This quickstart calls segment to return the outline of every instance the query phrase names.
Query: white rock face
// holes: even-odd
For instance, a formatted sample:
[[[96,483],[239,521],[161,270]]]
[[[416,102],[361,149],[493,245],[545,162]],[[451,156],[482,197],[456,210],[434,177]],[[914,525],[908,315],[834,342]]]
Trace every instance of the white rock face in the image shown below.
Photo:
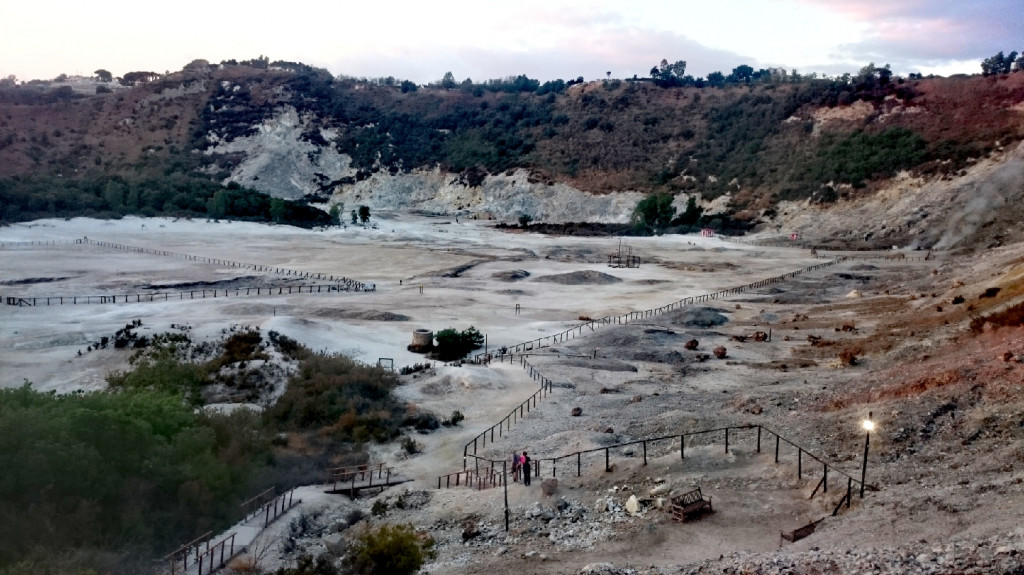
[[[329,147],[321,147],[300,138],[307,127],[307,121],[300,117],[294,107],[286,106],[273,118],[260,125],[256,134],[236,139],[229,142],[219,142],[207,149],[206,154],[244,154],[245,158],[234,170],[225,183],[233,181],[279,198],[296,199],[306,194],[319,191],[321,185],[348,176],[354,176],[355,171],[351,166],[351,158]],[[335,134],[320,130],[320,135],[326,138]]]
[[[646,196],[638,192],[623,191],[612,194],[593,195],[562,183],[529,182],[528,171],[523,168],[507,175],[488,176],[480,186],[471,188],[454,174],[435,168],[395,174],[380,171],[364,181],[335,185],[333,201],[343,203],[346,212],[363,204],[374,210],[423,211],[432,213],[474,215],[479,218],[513,222],[521,215],[529,215],[534,221],[551,223],[574,222],[627,223],[637,202]],[[338,152],[331,146],[320,146],[300,138],[310,127],[309,119],[300,116],[293,106],[283,106],[276,115],[259,126],[256,134],[227,141],[215,141],[205,154],[241,154],[244,158],[227,179],[279,198],[297,199],[308,193],[315,193],[344,178],[353,181],[356,171],[349,156]],[[330,142],[337,136],[335,131],[319,130],[320,136]]]
[[[514,221],[521,215],[529,215],[536,221],[553,223],[577,221],[581,222],[626,223],[636,204],[644,195],[637,192],[620,192],[615,194],[593,195],[564,184],[529,183],[527,170],[517,170],[511,175],[488,176],[480,187],[472,188],[459,182],[457,176],[436,168],[431,170],[418,170],[411,173],[394,175],[378,173],[363,181],[341,187],[332,199],[345,204],[346,212],[358,205],[368,205],[371,209],[388,210],[419,211],[438,213],[475,215],[480,218],[492,217],[500,221]]]

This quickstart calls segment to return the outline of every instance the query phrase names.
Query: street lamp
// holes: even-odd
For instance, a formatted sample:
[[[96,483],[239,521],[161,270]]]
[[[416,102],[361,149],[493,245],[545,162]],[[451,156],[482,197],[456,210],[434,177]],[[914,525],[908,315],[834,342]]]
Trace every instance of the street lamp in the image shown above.
[[[864,497],[866,474],[867,462],[870,438],[870,434],[874,429],[875,425],[871,418],[873,413],[869,412],[868,417],[862,422],[862,426],[865,431],[865,442],[864,455],[862,467],[862,472],[860,488],[860,498]]]

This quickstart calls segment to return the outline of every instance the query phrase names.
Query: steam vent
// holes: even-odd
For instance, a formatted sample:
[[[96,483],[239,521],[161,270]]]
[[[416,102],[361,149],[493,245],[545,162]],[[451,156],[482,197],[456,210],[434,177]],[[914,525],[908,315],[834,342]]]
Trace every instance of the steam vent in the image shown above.
[[[408,350],[413,352],[424,353],[431,350],[433,347],[433,331],[426,329],[417,329],[413,332],[412,339],[412,343],[409,345]]]

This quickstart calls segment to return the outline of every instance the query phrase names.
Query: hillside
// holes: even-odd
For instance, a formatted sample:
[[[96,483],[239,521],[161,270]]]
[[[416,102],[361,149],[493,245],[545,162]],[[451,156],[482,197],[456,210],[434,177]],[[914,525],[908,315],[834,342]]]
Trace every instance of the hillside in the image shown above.
[[[770,230],[787,226],[781,212],[817,213],[878,197],[878,192],[943,185],[947,199],[923,218],[928,228],[950,218],[940,207],[972,193],[967,179],[981,162],[1004,163],[1024,136],[1024,74],[918,79],[893,78],[872,66],[850,79],[804,79],[794,84],[778,78],[722,87],[662,87],[648,81],[536,82],[522,77],[496,83],[417,87],[405,83],[334,78],[325,71],[294,63],[213,65],[197,60],[180,71],[127,87],[73,90],[67,86],[9,85],[0,90],[0,219],[15,221],[50,215],[118,215],[127,213],[272,218],[269,207],[240,206],[253,191],[292,200],[339,203],[346,212],[363,203],[377,210],[400,209],[451,212],[509,221],[524,213],[539,221],[626,222],[641,196],[667,192],[680,209],[690,195],[719,218],[708,225]],[[902,243],[912,239],[881,222],[843,241],[883,236]],[[1009,206],[1021,186],[1010,180],[1001,204]],[[831,231],[806,224],[804,235],[828,236]],[[908,210],[898,201],[883,209]]]

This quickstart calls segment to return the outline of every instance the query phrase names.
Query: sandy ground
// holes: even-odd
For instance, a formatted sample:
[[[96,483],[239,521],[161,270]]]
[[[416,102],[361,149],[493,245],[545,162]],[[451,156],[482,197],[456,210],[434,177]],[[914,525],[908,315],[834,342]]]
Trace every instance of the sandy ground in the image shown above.
[[[767,254],[762,250],[698,237],[630,238],[629,245],[643,260],[663,262],[634,269],[610,269],[606,255],[618,249],[617,239],[563,238],[499,232],[485,222],[454,223],[450,219],[376,216],[376,229],[355,227],[316,232],[281,226],[221,222],[126,218],[120,221],[46,220],[0,228],[0,243],[89,239],[344,276],[377,285],[377,292],[361,293],[234,297],[134,304],[18,307],[0,307],[0,361],[5,367],[4,386],[20,385],[26,378],[39,390],[101,389],[107,372],[120,366],[127,354],[107,349],[85,354],[86,347],[136,318],[143,319],[142,334],[166,331],[172,323],[191,325],[197,337],[211,336],[229,324],[254,325],[284,333],[314,349],[341,352],[367,363],[391,357],[397,368],[423,360],[405,349],[415,329],[465,328],[472,324],[487,335],[490,349],[565,330],[581,316],[599,317],[649,307],[799,268],[812,261],[804,250]],[[6,247],[0,251],[0,297],[28,297],[106,295],[146,293],[145,286],[233,280],[240,286],[296,284],[294,278],[182,260],[78,245]],[[586,270],[605,272],[622,280],[615,284],[576,286],[534,281],[537,277]],[[513,282],[495,278],[493,274],[522,269],[531,277]],[[362,320],[382,311],[408,316],[409,321]],[[443,277],[464,266],[458,277]]]

